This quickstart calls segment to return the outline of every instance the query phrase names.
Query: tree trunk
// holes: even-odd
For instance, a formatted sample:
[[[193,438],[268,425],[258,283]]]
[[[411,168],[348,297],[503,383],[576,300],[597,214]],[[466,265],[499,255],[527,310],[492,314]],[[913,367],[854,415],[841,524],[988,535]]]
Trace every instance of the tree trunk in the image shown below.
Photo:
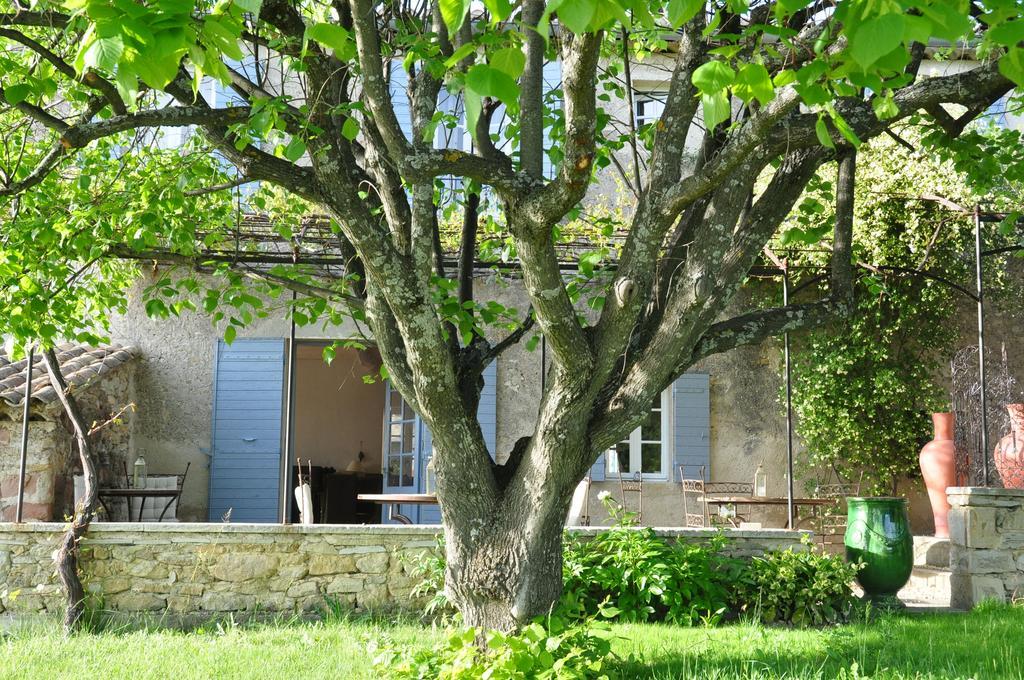
[[[96,471],[91,454],[86,426],[74,397],[69,392],[54,351],[48,348],[43,355],[51,384],[62,404],[74,430],[84,477],[84,496],[82,502],[75,507],[73,517],[54,555],[57,574],[65,593],[67,603],[63,625],[65,634],[69,635],[78,629],[84,612],[85,593],[78,570],[79,543],[91,523],[97,499]]]
[[[447,562],[446,585],[448,596],[462,614],[465,624],[483,631],[494,629],[507,632],[517,629],[534,617],[549,613],[562,594],[563,531],[568,508],[562,504],[548,506],[542,510],[520,511],[521,503],[513,503],[499,511],[492,524],[479,529],[465,529],[482,525],[479,521],[456,521],[446,525],[446,541]]]

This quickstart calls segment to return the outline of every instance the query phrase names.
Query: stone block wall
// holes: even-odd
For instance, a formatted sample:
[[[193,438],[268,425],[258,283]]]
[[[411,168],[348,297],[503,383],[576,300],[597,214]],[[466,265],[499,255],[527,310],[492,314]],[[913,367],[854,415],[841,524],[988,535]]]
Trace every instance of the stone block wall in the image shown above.
[[[950,487],[947,492],[951,507],[949,518],[951,549],[951,603],[953,607],[967,609],[985,600],[1008,601],[1024,596],[1024,490],[971,487]]]
[[[86,588],[103,608],[124,612],[168,612],[174,615],[210,615],[226,612],[305,612],[324,604],[327,597],[361,609],[387,607],[419,608],[410,595],[419,578],[413,575],[412,557],[436,546],[438,526],[325,525],[321,526],[185,523],[169,524],[94,523],[83,543],[83,569]],[[0,524],[0,613],[40,613],[61,611],[62,599],[54,574],[52,554],[62,527],[56,524],[7,524]],[[793,546],[800,548],[803,532],[763,530],[729,532],[733,539],[728,551],[735,556],[748,556]],[[659,532],[673,539],[706,540],[715,532],[701,529],[666,529]],[[597,532],[598,528],[579,529],[585,535]]]
[[[30,434],[26,460],[26,476],[23,513],[25,519],[31,521],[48,521],[54,519],[63,498],[68,457],[71,447],[71,437],[67,429],[57,420],[30,420]],[[11,418],[0,419],[0,521],[11,521],[15,520],[18,492],[22,425],[19,412],[16,420]]]

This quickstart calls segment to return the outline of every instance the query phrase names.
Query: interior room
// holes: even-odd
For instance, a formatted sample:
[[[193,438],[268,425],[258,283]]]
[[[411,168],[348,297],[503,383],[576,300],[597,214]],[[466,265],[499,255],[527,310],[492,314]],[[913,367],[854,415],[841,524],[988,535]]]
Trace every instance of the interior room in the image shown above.
[[[382,489],[381,464],[385,386],[378,373],[381,362],[379,353],[374,347],[363,350],[338,348],[331,364],[324,362],[323,350],[327,343],[303,341],[296,344],[293,422],[293,489],[298,479],[297,458],[301,465],[303,481],[308,481],[312,494],[313,522],[330,524],[377,523],[381,521],[381,506],[355,501],[359,493],[380,493]],[[298,522],[300,518],[293,494],[291,521]],[[363,378],[376,377],[371,383]]]

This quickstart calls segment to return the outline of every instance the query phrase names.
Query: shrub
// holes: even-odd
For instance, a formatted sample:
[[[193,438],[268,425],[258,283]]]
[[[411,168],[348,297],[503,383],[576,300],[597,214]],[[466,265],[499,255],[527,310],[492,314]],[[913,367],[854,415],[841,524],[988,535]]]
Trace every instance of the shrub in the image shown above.
[[[428,598],[423,611],[424,616],[434,621],[446,622],[457,613],[449,601],[445,592],[445,575],[446,567],[444,535],[438,535],[435,549],[419,552],[410,557],[403,555],[401,559],[409,565],[411,576],[421,578],[410,593],[414,598]]]
[[[399,649],[387,639],[382,643],[372,640],[368,646],[375,667],[383,676],[397,680],[461,680],[529,678],[540,680],[565,680],[574,679],[614,680],[619,677],[612,665],[618,660],[611,649],[612,634],[606,624],[590,621],[570,626],[560,618],[553,616],[536,620],[517,634],[508,634],[492,631],[486,634],[486,645],[482,648],[477,645],[477,629],[467,628],[451,636],[444,647],[411,652],[406,649]]]
[[[590,616],[598,614],[627,621],[665,621],[685,625],[716,621],[729,606],[729,586],[739,572],[742,563],[719,554],[727,540],[719,534],[705,544],[678,542],[670,543],[648,528],[637,528],[631,515],[622,511],[609,497],[604,502],[616,524],[588,540],[567,536],[563,567],[564,581],[563,605],[567,611]]]
[[[814,551],[800,552],[788,549],[784,551],[774,551],[752,559],[743,571],[734,597],[738,610],[748,612],[763,623],[784,622],[801,626],[830,624],[848,620],[857,601],[850,586],[862,564],[848,564],[839,556]]]

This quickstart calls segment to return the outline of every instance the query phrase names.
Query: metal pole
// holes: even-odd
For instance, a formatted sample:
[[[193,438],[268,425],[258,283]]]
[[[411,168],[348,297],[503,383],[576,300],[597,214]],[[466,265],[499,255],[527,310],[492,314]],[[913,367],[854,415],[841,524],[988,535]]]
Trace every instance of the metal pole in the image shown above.
[[[293,417],[295,385],[296,380],[295,371],[295,335],[296,325],[293,317],[290,322],[289,339],[287,354],[287,380],[285,400],[285,454],[282,458],[282,464],[280,473],[281,487],[279,519],[282,524],[288,524],[291,494],[291,474],[294,449],[294,428]],[[297,297],[296,293],[293,289],[292,294],[293,308]]]
[[[794,466],[793,433],[792,380],[791,372],[790,341],[789,332],[784,332],[784,356],[786,387],[786,412],[787,446],[787,526],[791,529],[795,527],[794,496]],[[783,267],[783,306],[789,305],[789,290],[788,267]]]
[[[29,428],[30,404],[32,389],[34,354],[34,346],[29,346],[27,353],[27,374],[24,395],[19,474],[19,482],[15,522],[21,523],[23,519],[24,491],[26,480],[27,455]]]
[[[983,280],[981,218],[980,209],[976,204],[974,213],[975,239],[975,262],[977,305],[977,321],[979,368],[981,420],[981,450],[983,485],[988,486],[990,482],[989,464],[988,459],[989,453],[987,399],[986,370],[984,335],[984,321]]]

